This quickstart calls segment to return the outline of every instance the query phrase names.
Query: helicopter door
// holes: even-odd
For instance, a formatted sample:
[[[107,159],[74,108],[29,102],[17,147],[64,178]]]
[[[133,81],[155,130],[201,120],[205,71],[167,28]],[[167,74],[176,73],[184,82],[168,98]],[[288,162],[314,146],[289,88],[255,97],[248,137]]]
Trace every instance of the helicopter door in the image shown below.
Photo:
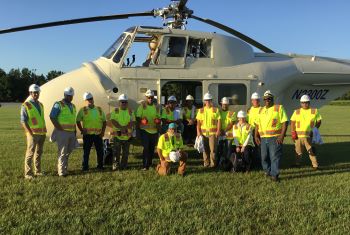
[[[171,35],[173,36],[163,36],[162,40],[161,45],[158,49],[159,58],[157,67],[172,68],[184,68],[185,64],[185,56],[187,48],[187,42],[188,38],[184,36],[175,36]]]
[[[206,93],[208,91],[213,95],[213,99],[214,105],[219,107],[222,97],[228,97],[230,101],[229,109],[238,112],[236,111],[242,110],[246,111],[249,105],[249,99],[248,94],[250,94],[250,81],[244,80],[217,80],[213,81],[203,81],[203,93]]]

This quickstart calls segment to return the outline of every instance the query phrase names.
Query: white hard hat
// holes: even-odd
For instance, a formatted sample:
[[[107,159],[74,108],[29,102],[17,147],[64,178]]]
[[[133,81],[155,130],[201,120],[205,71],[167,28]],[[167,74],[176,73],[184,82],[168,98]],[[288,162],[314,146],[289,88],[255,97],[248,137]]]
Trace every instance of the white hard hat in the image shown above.
[[[128,99],[127,95],[123,94],[122,94],[118,97],[118,101],[127,101]]]
[[[178,162],[180,158],[180,153],[179,152],[171,151],[169,154],[169,159],[173,162]]]
[[[310,102],[310,97],[308,95],[304,95],[300,98],[300,102]]]
[[[89,92],[85,92],[83,95],[83,99],[86,100],[94,98],[93,97],[93,95]]]
[[[64,89],[64,95],[74,96],[74,89],[72,87],[68,87]]]
[[[268,91],[265,91],[264,96],[265,97],[274,97],[274,95],[270,90],[266,90]]]
[[[227,97],[223,97],[221,100],[221,104],[229,104],[229,99]]]
[[[246,118],[247,114],[246,116],[246,112],[245,112],[241,110],[240,110],[237,115],[237,118]]]
[[[29,92],[40,92],[41,90],[39,86],[35,84],[33,84],[29,86]]]
[[[207,100],[212,100],[212,96],[208,91],[204,96],[204,98],[202,99]]]
[[[175,101],[176,103],[177,100],[175,96],[170,96],[168,99],[168,101]]]
[[[154,97],[154,92],[152,90],[148,89],[145,94],[146,97]]]
[[[191,95],[187,95],[186,98],[186,100],[194,100],[194,97]]]
[[[255,92],[251,95],[251,99],[260,99],[261,98],[259,94],[256,92]]]

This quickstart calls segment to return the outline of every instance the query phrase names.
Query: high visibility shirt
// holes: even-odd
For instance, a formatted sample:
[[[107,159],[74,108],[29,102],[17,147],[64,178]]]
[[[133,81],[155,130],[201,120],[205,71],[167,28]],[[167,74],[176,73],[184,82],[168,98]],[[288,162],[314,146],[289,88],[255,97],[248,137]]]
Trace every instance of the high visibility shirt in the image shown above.
[[[77,122],[83,122],[83,128],[87,130],[87,134],[92,135],[92,134],[97,135],[101,134],[103,124],[106,120],[105,114],[102,109],[101,107],[95,106],[92,108],[86,106],[82,108],[78,111],[77,118],[76,117]]]
[[[288,120],[286,113],[282,105],[274,105],[268,108],[264,107],[261,109],[257,118],[256,125],[257,125],[259,129],[259,133],[260,137],[274,137],[280,135],[282,132],[282,123],[287,122]]]
[[[190,108],[189,108],[186,106],[182,108],[183,112],[183,118],[186,120],[195,119],[197,112],[196,108],[194,105]]]
[[[181,135],[177,133],[173,136],[169,136],[167,132],[159,137],[157,148],[163,151],[162,152],[163,157],[168,158],[171,151],[176,151],[183,148],[183,141]],[[171,161],[169,160],[167,159],[167,161]]]
[[[248,109],[247,114],[247,120],[249,124],[253,127],[255,127],[255,124],[257,120],[257,118],[261,109],[263,108],[259,106],[260,107],[250,107],[252,108]]]
[[[33,134],[40,135],[45,135],[47,131],[44,116],[44,109],[43,104],[39,102],[40,112],[34,103],[30,101],[26,101],[28,102],[25,102],[21,105],[25,108],[28,118],[27,123]]]
[[[221,117],[219,111],[219,109],[214,107],[209,108],[207,107],[203,107],[198,111],[196,119],[201,123],[201,129],[202,133],[204,136],[208,136],[215,135],[217,130],[217,124],[219,119],[220,121]]]
[[[119,108],[115,108],[115,110],[111,113],[110,120],[114,120],[119,123],[119,125],[123,126],[128,128],[123,130],[113,125],[113,129],[112,136],[116,137],[121,140],[128,140],[132,135],[132,122],[136,121],[135,120],[135,116],[133,111],[129,108],[122,110],[124,109]]]
[[[57,118],[58,123],[62,126],[63,130],[73,132],[77,129],[75,129],[76,121],[76,108],[74,104],[72,104],[72,109],[69,108],[67,104],[63,101],[63,100],[56,103],[59,105],[60,111]]]
[[[294,121],[297,134],[300,137],[309,137],[313,127],[315,127],[316,123],[322,119],[322,118],[317,109],[316,108],[312,108],[306,109],[301,108],[296,110],[295,110],[291,118],[291,121]]]
[[[249,145],[254,146],[254,144],[252,136],[252,126],[247,123],[242,124],[242,125],[238,123],[238,124],[233,125],[233,131],[234,141],[235,142],[231,143],[237,146],[245,146]]]
[[[221,123],[221,130],[225,131],[230,124],[236,122],[237,118],[236,117],[236,113],[233,111],[225,111],[221,109],[220,111]],[[229,139],[233,139],[232,130],[232,128],[229,129],[231,130],[226,131],[226,138]]]
[[[172,111],[169,107],[166,107],[162,109],[161,119],[162,117],[162,119],[166,119],[168,122],[172,122],[177,120],[182,119],[181,110],[182,109],[176,108]]]
[[[140,129],[144,130],[151,134],[154,134],[158,132],[157,127],[154,121],[156,118],[160,118],[159,111],[159,107],[154,104],[150,105],[146,104],[146,102],[143,102],[138,108],[136,112],[136,117],[142,119],[147,119],[147,124],[144,124],[140,123]]]

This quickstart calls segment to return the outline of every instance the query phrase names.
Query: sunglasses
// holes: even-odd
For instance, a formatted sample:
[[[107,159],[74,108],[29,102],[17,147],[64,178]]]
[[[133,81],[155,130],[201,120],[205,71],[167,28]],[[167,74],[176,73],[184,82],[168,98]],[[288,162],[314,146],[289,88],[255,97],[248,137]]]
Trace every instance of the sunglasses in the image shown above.
[[[125,101],[121,101],[121,104],[127,104],[129,102]]]
[[[268,98],[264,98],[264,101],[270,101],[274,98],[269,97]]]
[[[92,99],[94,98],[90,98],[86,100],[91,101],[94,100]]]
[[[153,99],[153,97],[147,97],[147,99]]]

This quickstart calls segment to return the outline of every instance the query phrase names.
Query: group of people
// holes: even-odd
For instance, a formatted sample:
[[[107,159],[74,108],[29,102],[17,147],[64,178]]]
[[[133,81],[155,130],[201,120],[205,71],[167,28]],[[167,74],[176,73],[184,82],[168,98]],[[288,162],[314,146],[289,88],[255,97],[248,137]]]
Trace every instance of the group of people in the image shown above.
[[[288,118],[282,105],[274,103],[274,96],[268,89],[263,96],[264,105],[260,106],[260,97],[258,93],[253,93],[251,97],[252,106],[246,112],[242,110],[236,112],[229,110],[230,101],[228,97],[223,97],[221,101],[221,107],[214,107],[212,94],[206,93],[203,98],[205,104],[199,109],[195,108],[193,96],[188,95],[180,108],[175,96],[170,96],[164,108],[154,102],[154,94],[152,90],[147,90],[144,99],[134,112],[128,105],[128,98],[126,94],[122,94],[118,97],[119,105],[107,117],[101,108],[95,105],[93,94],[86,92],[83,97],[85,104],[78,112],[72,102],[75,90],[71,87],[67,87],[64,91],[64,98],[54,103],[49,116],[54,128],[50,140],[57,143],[58,151],[58,176],[64,176],[68,175],[68,160],[71,153],[77,146],[76,132],[78,128],[83,137],[83,150],[82,171],[89,171],[89,158],[91,147],[95,146],[97,157],[97,169],[104,170],[104,157],[103,140],[107,125],[111,127],[110,135],[112,139],[113,149],[113,157],[112,170],[122,170],[127,169],[130,143],[133,138],[140,139],[143,147],[143,157],[142,170],[148,170],[152,165],[152,160],[156,151],[160,160],[156,168],[158,175],[169,175],[172,162],[178,162],[178,174],[183,176],[186,172],[186,163],[188,155],[184,149],[185,144],[193,144],[196,138],[196,146],[200,142],[203,151],[203,166],[213,168],[220,167],[236,172],[239,163],[243,163],[245,171],[251,171],[253,159],[260,159],[261,165],[266,175],[274,181],[279,181],[279,165],[282,154],[282,146],[287,130]],[[41,158],[47,130],[44,117],[44,107],[39,101],[40,87],[34,84],[29,87],[30,98],[23,103],[21,110],[21,122],[27,137],[27,147],[25,159],[25,178],[29,179],[44,174],[41,170]],[[301,107],[293,112],[291,119],[291,136],[295,143],[296,165],[300,164],[303,146],[308,152],[314,169],[319,169],[312,141],[312,137],[315,131],[321,124],[321,117],[318,110],[310,107],[310,97],[305,95],[300,98]]]

